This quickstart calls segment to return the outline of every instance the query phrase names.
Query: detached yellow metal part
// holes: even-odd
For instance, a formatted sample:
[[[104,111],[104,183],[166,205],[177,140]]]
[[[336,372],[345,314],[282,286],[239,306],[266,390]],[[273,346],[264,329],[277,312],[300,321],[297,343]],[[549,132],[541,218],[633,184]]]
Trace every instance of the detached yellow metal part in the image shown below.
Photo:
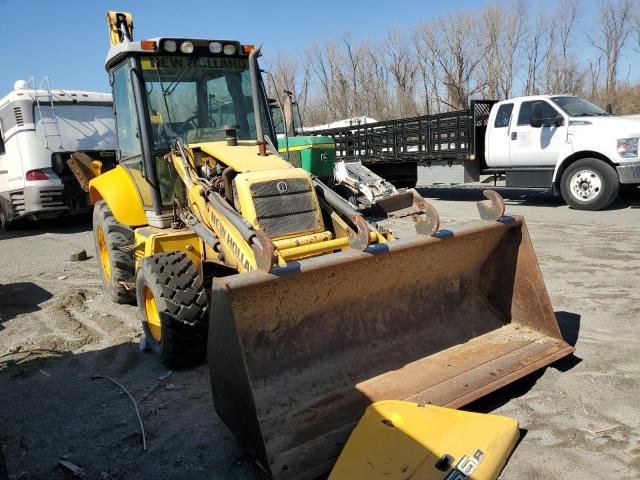
[[[507,417],[461,411],[431,405],[419,406],[414,403],[398,401],[379,401],[368,407],[364,415],[352,433],[328,480],[372,479],[397,480],[423,480],[462,479],[487,480],[496,479],[514,448],[519,437],[518,421]]]

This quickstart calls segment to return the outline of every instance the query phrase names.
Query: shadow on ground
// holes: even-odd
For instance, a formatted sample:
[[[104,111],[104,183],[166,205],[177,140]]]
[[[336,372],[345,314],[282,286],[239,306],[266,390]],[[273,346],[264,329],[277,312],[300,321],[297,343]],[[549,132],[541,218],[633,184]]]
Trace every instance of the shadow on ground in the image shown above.
[[[543,375],[547,368],[554,368],[562,372],[567,372],[580,363],[582,359],[573,354],[558,360],[544,369],[538,370],[522,378],[463,407],[464,410],[486,413],[490,413],[503,406],[514,398],[518,398],[529,392]],[[575,347],[579,336],[581,315],[562,311],[557,311],[555,314],[563,339],[570,345]]]
[[[32,282],[18,282],[9,284],[0,284],[0,332],[3,328],[2,324],[20,314],[31,313],[40,310],[40,305],[51,298],[52,294],[38,285]]]
[[[488,184],[488,185],[480,187],[462,186],[436,186],[424,187],[420,186],[416,187],[419,193],[426,198],[433,198],[446,201],[472,201],[487,200],[482,196],[483,189],[488,189],[495,190],[504,198],[507,205],[543,206],[552,208],[563,207],[566,205],[560,196],[555,196],[551,191],[531,191],[524,189],[505,188]],[[605,210],[617,210],[629,208],[635,209],[640,207],[640,197],[636,196],[632,198],[624,198],[618,197],[611,206]]]
[[[38,351],[38,355],[48,358],[35,358],[32,351],[21,351],[0,357],[0,396],[2,405],[12,408],[0,408],[0,443],[4,451],[10,478],[70,479],[72,475],[57,464],[62,458],[84,469],[84,478],[143,479],[205,478],[254,479],[261,478],[250,462],[238,449],[232,436],[214,413],[207,367],[203,366],[188,370],[172,372],[169,377],[162,380],[169,372],[150,355],[140,351],[136,343],[126,343],[98,350],[80,353]],[[140,430],[134,408],[128,396],[117,386],[107,380],[91,378],[95,375],[108,375],[124,385],[137,401],[144,424],[148,448],[143,452]]]
[[[89,231],[92,229],[92,218],[91,214],[85,214],[81,215],[67,216],[56,219],[33,221],[22,220],[15,223],[10,231],[0,231],[0,241],[6,239],[13,239],[40,235],[44,233],[71,234]]]

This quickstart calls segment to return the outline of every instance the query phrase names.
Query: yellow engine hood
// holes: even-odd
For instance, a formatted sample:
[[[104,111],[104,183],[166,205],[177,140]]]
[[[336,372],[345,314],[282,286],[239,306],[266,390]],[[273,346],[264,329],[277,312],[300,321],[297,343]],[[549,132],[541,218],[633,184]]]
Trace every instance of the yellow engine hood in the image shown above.
[[[199,149],[230,166],[237,172],[241,173],[248,172],[289,168],[294,167],[277,155],[272,154],[265,156],[258,156],[258,148],[255,141],[251,140],[249,141],[238,141],[237,146],[230,146],[224,141],[188,144],[189,149]]]

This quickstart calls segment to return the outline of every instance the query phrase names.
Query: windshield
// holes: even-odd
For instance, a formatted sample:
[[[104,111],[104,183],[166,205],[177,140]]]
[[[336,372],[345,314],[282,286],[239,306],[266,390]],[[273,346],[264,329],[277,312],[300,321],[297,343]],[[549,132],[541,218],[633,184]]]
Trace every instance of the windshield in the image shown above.
[[[244,58],[157,56],[141,58],[141,63],[148,104],[153,145],[156,150],[169,149],[179,136],[187,143],[196,143],[226,139],[223,126],[236,125],[238,138],[242,140],[257,139],[248,60]]]
[[[284,136],[285,131],[284,124],[284,120],[282,115],[282,111],[278,104],[274,101],[270,101],[270,109],[272,118],[276,133],[278,137]]]
[[[609,115],[606,111],[595,105],[580,97],[566,96],[561,97],[553,97],[550,99],[568,114],[568,115],[573,117],[586,116],[605,116]]]

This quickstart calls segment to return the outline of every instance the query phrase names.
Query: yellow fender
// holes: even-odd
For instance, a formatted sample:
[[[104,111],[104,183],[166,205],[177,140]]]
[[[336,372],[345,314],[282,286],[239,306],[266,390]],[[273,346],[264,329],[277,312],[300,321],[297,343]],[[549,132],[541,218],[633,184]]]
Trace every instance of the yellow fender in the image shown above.
[[[118,165],[113,169],[102,174],[92,179],[89,183],[89,195],[91,203],[94,204],[100,200],[104,200],[113,214],[116,220],[122,224],[134,227],[147,225],[147,220],[141,199],[135,184],[132,178],[129,174],[122,166]]]

